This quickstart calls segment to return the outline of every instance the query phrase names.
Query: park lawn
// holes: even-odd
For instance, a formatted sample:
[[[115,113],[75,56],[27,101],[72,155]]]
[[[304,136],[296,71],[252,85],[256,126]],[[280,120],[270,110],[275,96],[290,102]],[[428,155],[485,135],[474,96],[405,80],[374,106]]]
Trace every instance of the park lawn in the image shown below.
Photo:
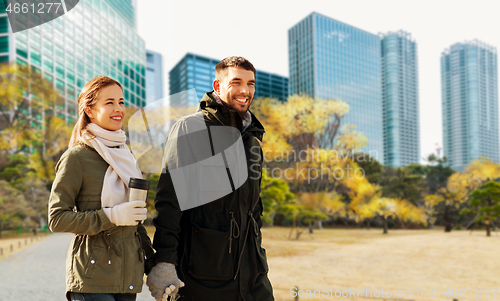
[[[500,287],[500,263],[498,251],[500,244],[500,236],[493,232],[491,237],[486,237],[485,231],[454,231],[445,234],[443,230],[389,230],[389,234],[383,235],[381,229],[331,229],[315,230],[311,236],[305,231],[299,240],[288,240],[290,228],[262,228],[263,238],[262,246],[266,249],[269,267],[269,277],[273,286],[276,300],[294,300],[293,296],[303,290],[300,300],[323,300],[330,299],[353,300],[424,300],[428,301],[453,300],[453,292],[458,300],[500,300],[500,288],[493,298],[494,288],[486,297],[487,287]],[[356,291],[358,287],[364,291],[356,297],[348,291]],[[352,297],[332,297],[336,292],[338,296],[341,292]],[[366,298],[366,289],[372,290],[372,298]],[[459,296],[461,287],[466,297]],[[383,289],[385,298],[380,295]],[[390,289],[392,296],[387,298]],[[155,230],[148,228],[150,234]],[[311,297],[306,294],[310,289]],[[402,297],[394,296],[399,292]],[[428,295],[433,291],[436,296]],[[445,295],[447,287],[449,295]]]

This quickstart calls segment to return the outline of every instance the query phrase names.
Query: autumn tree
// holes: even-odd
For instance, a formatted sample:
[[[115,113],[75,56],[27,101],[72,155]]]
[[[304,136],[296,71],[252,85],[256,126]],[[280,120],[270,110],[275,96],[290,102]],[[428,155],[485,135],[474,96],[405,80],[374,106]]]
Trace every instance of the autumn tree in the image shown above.
[[[470,195],[471,199],[469,200],[469,204],[470,208],[465,208],[461,210],[460,215],[477,215],[476,221],[479,222],[485,221],[487,236],[490,236],[491,228],[491,222],[499,218],[500,216],[500,183],[492,181],[490,181],[481,185],[479,189],[474,190]]]
[[[341,120],[349,110],[349,106],[342,100],[325,100],[317,99],[304,95],[293,95],[285,102],[267,98],[256,101],[252,110],[259,118],[266,128],[266,134],[263,144],[264,160],[269,169],[272,176],[280,177],[287,180],[293,192],[313,192],[330,191],[334,189],[337,181],[335,176],[341,168],[345,168],[345,157],[349,156],[353,151],[366,145],[366,137],[356,131],[352,125],[341,125]]]
[[[50,81],[46,80],[38,70],[30,66],[25,66],[14,64],[5,64],[0,66],[0,169],[8,163],[9,154],[17,154],[22,153],[31,155],[29,164],[34,171],[49,184],[53,181],[55,164],[62,153],[67,147],[72,126],[66,124],[61,113],[65,111],[65,104],[64,99],[58,96]]]
[[[500,164],[491,161],[483,157],[474,160],[461,172],[455,173],[448,177],[446,186],[439,188],[436,192],[425,197],[428,206],[432,204],[436,207],[432,210],[437,215],[442,217],[442,222],[445,227],[445,232],[450,232],[458,221],[460,211],[469,200],[470,194],[484,183],[492,179],[496,179],[500,171]]]
[[[427,220],[425,212],[422,208],[418,207],[410,201],[401,197],[399,194],[392,197],[383,196],[384,190],[382,186],[372,184],[366,178],[356,174],[356,167],[344,179],[343,183],[348,189],[347,193],[350,199],[349,206],[349,211],[356,222],[360,222],[366,219],[370,220],[376,217],[382,219],[384,229],[383,233],[386,234],[388,228],[387,223],[389,218],[397,219],[401,223],[402,227],[406,227],[406,222],[413,222],[425,225]],[[350,163],[357,167],[355,161]]]
[[[26,216],[30,213],[31,209],[28,205],[22,193],[10,185],[5,180],[0,180],[0,238],[3,230],[15,228],[23,226],[23,221]]]

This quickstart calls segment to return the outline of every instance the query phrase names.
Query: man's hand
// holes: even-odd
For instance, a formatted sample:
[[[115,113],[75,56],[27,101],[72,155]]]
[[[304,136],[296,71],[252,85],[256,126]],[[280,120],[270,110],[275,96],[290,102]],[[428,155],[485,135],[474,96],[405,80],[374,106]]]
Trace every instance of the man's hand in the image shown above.
[[[146,283],[150,291],[152,296],[158,301],[166,301],[167,297],[175,294],[178,292],[179,288],[184,286],[184,284],[178,277],[175,268],[174,264],[161,262],[152,268],[152,269],[147,278],[147,282]]]

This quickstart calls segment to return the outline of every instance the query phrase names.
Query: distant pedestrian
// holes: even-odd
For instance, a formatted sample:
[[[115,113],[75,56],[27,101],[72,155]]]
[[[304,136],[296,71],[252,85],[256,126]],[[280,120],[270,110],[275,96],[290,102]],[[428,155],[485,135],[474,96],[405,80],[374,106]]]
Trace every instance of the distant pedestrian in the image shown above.
[[[117,81],[105,76],[98,76],[87,83],[83,88],[78,98],[79,118],[71,137],[69,148],[62,156],[56,166],[56,175],[52,188],[49,204],[49,226],[53,232],[70,232],[75,234],[67,255],[66,268],[66,296],[68,300],[128,300],[136,300],[136,294],[142,291],[144,272],[149,272],[154,252],[145,228],[140,222],[146,219],[147,211],[144,200],[127,200],[129,178],[142,178],[141,172],[134,157],[126,145],[126,134],[121,128],[125,114],[125,110],[122,86]]]

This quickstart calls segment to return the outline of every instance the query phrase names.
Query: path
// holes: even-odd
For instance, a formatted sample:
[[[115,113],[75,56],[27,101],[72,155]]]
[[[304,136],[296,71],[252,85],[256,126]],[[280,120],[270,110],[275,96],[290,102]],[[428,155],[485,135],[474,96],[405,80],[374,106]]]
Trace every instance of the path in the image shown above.
[[[50,236],[19,251],[12,255],[0,261],[0,301],[23,301],[25,300],[34,301],[42,300],[65,301],[65,263],[67,250],[73,236],[73,234],[65,233],[57,233]],[[145,285],[142,293],[138,295],[137,301],[154,301]]]

